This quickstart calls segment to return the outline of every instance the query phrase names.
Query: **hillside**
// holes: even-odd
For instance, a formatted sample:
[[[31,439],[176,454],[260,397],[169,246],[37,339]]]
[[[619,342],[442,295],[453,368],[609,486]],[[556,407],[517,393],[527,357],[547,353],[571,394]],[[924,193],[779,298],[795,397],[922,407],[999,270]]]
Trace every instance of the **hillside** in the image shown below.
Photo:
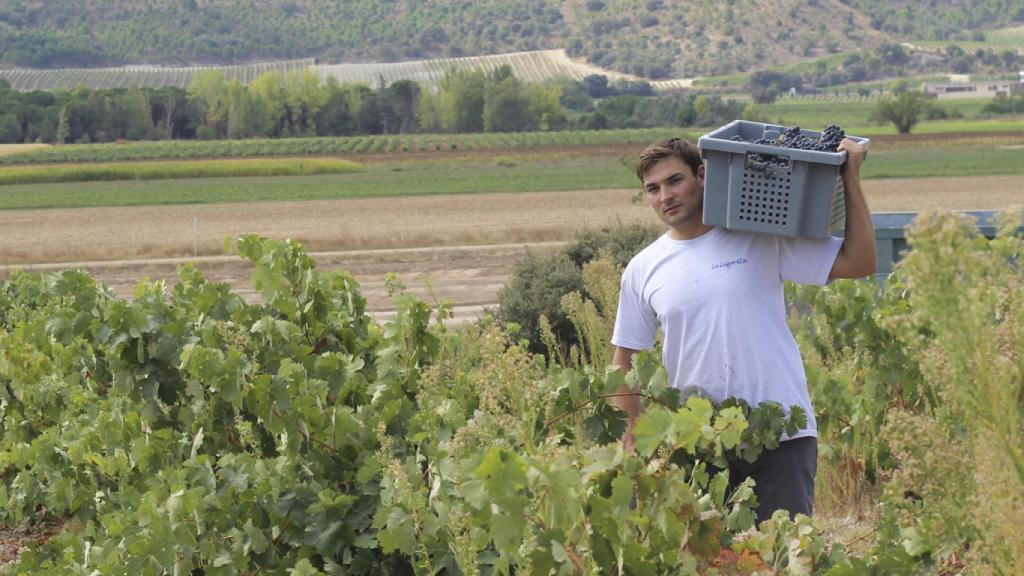
[[[764,68],[831,53],[905,40],[984,39],[985,31],[1024,22],[1024,0],[947,0],[887,2],[872,0],[729,0],[722,2],[687,0],[361,0],[330,2],[311,0],[109,0],[102,2],[83,0],[0,1],[0,65],[45,68],[114,66],[128,64],[190,65],[237,64],[265,60],[315,58],[322,63],[391,62],[563,48],[571,55],[602,67],[650,78],[690,77]]]
[[[238,65],[208,66],[148,66],[138,65],[109,68],[37,69],[20,68],[0,69],[0,78],[16,91],[50,90],[71,90],[79,86],[90,89],[129,87],[155,88],[169,86],[187,89],[197,74],[211,70],[219,70],[227,80],[237,79],[246,85],[263,73],[274,71],[283,74],[308,68],[324,79],[333,78],[342,83],[360,82],[372,86],[392,83],[399,80],[411,80],[426,86],[437,86],[450,70],[474,70],[493,71],[501,66],[508,66],[516,78],[531,82],[539,82],[555,78],[580,80],[589,75],[603,75],[612,80],[642,80],[637,77],[594,66],[569,58],[563,50],[538,50],[515,53],[420,60],[390,63],[315,64],[313,59],[282,60]],[[693,85],[687,79],[650,81],[653,90],[669,90]]]

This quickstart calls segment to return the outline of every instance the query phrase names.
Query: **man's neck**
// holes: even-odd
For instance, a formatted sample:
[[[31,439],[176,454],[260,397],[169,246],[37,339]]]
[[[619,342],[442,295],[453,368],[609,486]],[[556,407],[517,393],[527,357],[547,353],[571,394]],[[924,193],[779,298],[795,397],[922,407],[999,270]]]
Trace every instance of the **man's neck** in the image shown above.
[[[691,240],[699,237],[711,231],[713,227],[702,223],[691,226],[681,227],[671,227],[668,232],[670,238],[674,240]]]

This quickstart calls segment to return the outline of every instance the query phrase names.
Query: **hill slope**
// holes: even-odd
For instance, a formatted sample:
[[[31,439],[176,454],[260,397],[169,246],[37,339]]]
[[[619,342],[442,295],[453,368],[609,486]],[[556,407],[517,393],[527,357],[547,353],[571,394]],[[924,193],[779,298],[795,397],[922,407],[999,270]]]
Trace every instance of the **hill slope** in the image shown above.
[[[907,39],[936,40],[969,37],[1024,21],[1024,0],[939,0],[883,2],[877,0],[611,0],[315,0],[119,0],[26,0],[0,3],[0,65],[39,67],[90,67],[129,64],[227,64],[276,59],[316,58],[324,62],[383,62],[561,48],[598,66],[652,78],[677,77],[726,73],[773,66],[827,53]]]

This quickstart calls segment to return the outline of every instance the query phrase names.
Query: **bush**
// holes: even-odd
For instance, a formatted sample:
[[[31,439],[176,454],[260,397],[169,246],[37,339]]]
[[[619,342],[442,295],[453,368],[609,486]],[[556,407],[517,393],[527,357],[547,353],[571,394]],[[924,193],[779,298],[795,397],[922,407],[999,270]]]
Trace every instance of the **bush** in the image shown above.
[[[658,227],[638,224],[631,224],[604,228],[599,230],[585,229],[578,232],[574,241],[564,248],[564,252],[573,263],[580,269],[587,263],[597,259],[603,255],[609,257],[614,264],[621,269],[627,264],[632,257],[658,237],[661,232]]]
[[[529,340],[531,352],[543,352],[545,348],[540,338],[539,319],[542,314],[550,321],[552,330],[561,342],[573,340],[573,327],[561,309],[560,300],[562,295],[575,291],[584,291],[581,271],[564,253],[540,254],[532,251],[516,263],[509,283],[500,290],[498,296],[499,305],[498,314],[501,321],[506,324],[514,323],[520,326],[520,335]]]
[[[520,325],[522,337],[530,341],[530,351],[544,353],[547,349],[540,337],[539,322],[541,314],[548,318],[553,332],[563,346],[567,347],[579,343],[579,338],[571,322],[563,310],[560,302],[563,295],[576,291],[586,298],[591,298],[584,285],[582,270],[584,265],[603,256],[609,258],[620,271],[634,255],[651,242],[661,233],[657,227],[632,224],[604,228],[599,230],[585,229],[578,232],[576,238],[556,253],[543,255],[531,251],[515,265],[509,282],[498,293],[498,318],[507,325],[513,323]]]

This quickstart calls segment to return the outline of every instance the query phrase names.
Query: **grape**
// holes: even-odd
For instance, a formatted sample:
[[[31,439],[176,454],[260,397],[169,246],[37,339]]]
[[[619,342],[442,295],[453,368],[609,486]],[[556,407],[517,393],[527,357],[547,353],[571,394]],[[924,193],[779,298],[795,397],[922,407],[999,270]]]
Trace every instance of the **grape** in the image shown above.
[[[774,139],[760,138],[752,143],[757,144],[796,149],[824,152],[836,152],[838,146],[845,137],[845,131],[836,124],[829,124],[822,133],[820,138],[816,139],[802,133],[799,126],[786,129],[784,133]],[[785,156],[773,156],[765,157],[759,154],[751,154],[749,159],[753,162],[773,166],[786,167],[789,159]],[[730,140],[740,142],[747,141],[738,135],[734,135]]]

